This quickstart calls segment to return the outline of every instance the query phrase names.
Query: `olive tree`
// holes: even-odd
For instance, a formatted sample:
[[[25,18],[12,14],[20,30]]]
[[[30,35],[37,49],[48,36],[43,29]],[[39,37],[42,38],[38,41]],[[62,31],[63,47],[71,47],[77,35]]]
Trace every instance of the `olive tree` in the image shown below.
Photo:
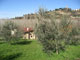
[[[19,27],[20,26],[15,23],[11,21],[6,21],[3,26],[1,33],[5,41],[9,42],[14,41],[20,40],[18,39],[21,38],[22,34],[22,32],[19,28]]]
[[[51,15],[47,13],[46,13],[44,9],[40,8],[38,14],[38,23],[36,25],[36,31],[35,32],[38,39],[41,43],[43,47],[43,50],[48,53],[56,52],[56,54],[60,54],[59,53],[60,50],[64,50],[66,45],[70,43],[72,43],[73,39],[74,41],[77,39],[72,37],[75,36],[75,33],[73,33],[74,27],[72,24],[71,19],[70,17],[65,15],[64,17],[64,14],[61,18],[60,20],[59,18],[59,20],[54,17],[56,17],[55,13],[52,15]],[[76,34],[77,36],[77,31]]]
[[[1,36],[2,24],[0,24],[0,39],[1,37]]]

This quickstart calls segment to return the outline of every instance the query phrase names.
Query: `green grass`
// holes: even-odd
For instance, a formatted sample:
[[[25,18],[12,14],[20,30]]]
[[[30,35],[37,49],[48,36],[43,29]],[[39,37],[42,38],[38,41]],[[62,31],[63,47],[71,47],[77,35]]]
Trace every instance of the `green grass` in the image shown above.
[[[5,43],[1,42],[3,43],[0,43],[0,60],[78,60],[76,59],[80,58],[80,45],[78,46],[68,46],[66,49],[66,51],[62,52],[58,55],[55,54],[55,53],[51,56],[49,56],[45,53],[42,51],[42,47],[37,40],[31,40],[25,41],[27,40],[23,41],[25,40],[21,41],[18,43],[13,44]]]

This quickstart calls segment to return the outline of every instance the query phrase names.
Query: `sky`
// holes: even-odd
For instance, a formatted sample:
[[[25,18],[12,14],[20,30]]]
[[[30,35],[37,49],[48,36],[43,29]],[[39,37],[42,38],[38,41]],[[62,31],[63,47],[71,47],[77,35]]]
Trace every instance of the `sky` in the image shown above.
[[[39,11],[37,10],[41,7],[44,8],[48,10],[53,10],[57,8],[63,8],[67,6],[68,7],[72,9],[80,9],[80,0],[0,0],[0,19],[3,18],[13,18],[17,16],[24,16],[22,15],[30,13],[35,13]]]

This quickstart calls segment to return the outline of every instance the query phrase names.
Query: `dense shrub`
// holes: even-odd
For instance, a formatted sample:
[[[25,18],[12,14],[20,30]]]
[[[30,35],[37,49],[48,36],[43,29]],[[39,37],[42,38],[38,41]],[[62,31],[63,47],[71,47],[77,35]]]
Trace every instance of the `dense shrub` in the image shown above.
[[[36,36],[37,36],[39,41],[40,41],[43,46],[43,50],[48,53],[56,52],[58,54],[60,50],[64,50],[66,45],[69,44],[73,44],[78,43],[78,40],[80,39],[74,37],[78,35],[78,33],[77,29],[74,29],[77,27],[74,27],[70,17],[65,15],[66,16],[62,16],[60,20],[57,20],[55,17],[57,16],[55,14],[51,15],[50,15],[46,13],[45,14],[45,10],[41,8],[40,9],[38,15],[39,15],[38,18],[38,23],[36,25],[36,29],[35,33],[36,31]]]

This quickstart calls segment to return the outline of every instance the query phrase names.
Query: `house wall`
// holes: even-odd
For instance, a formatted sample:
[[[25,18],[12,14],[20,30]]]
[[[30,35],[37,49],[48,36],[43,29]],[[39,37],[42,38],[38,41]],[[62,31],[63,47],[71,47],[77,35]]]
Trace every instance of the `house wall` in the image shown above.
[[[34,32],[29,32],[31,33],[25,33],[23,37],[23,39],[36,39]]]
[[[30,39],[36,39],[34,32],[31,32],[30,35]]]

